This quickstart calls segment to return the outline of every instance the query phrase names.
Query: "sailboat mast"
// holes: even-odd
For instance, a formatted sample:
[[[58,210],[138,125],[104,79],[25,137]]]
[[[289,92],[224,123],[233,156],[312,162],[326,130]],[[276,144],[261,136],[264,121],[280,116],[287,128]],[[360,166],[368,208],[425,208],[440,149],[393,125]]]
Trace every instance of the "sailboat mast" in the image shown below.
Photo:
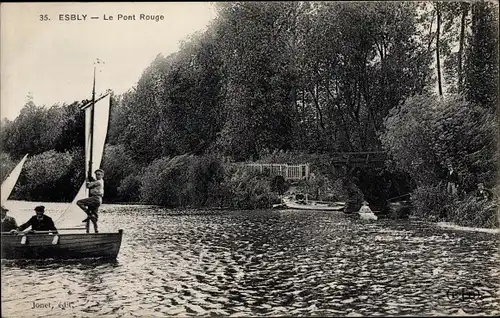
[[[94,117],[95,97],[95,92],[96,72],[96,67],[94,64],[93,88],[92,95],[92,103],[90,111],[90,148],[88,172],[88,178],[91,179],[92,175],[92,168],[93,148],[93,141]]]

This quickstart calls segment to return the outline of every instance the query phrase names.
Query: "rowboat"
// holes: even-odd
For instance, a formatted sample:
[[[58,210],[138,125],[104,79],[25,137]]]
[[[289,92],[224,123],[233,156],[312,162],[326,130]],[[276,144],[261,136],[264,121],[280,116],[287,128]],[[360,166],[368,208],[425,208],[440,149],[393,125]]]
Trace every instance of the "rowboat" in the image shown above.
[[[294,196],[288,196],[281,198],[282,203],[273,205],[274,208],[285,208],[299,210],[324,211],[342,211],[345,206],[345,202],[335,202],[312,200],[308,200],[306,195],[305,198],[301,195]]]
[[[107,259],[115,259],[119,252],[123,234],[123,229],[110,233],[89,233],[82,223],[82,219],[86,218],[86,213],[77,206],[76,201],[89,196],[85,181],[83,181],[79,191],[70,205],[55,222],[58,232],[42,231],[34,231],[15,233],[1,233],[2,245],[1,255],[2,259],[84,259],[88,258]],[[85,174],[90,179],[93,175],[93,171],[100,167],[103,155],[108,126],[111,97],[109,91],[96,98],[95,78],[96,67],[94,64],[94,80],[92,92],[92,101],[79,108],[85,113]],[[22,169],[16,167],[11,174],[14,174],[9,182],[16,182]],[[10,192],[14,187],[9,185]],[[5,187],[2,183],[2,192]],[[7,199],[10,193],[5,194]]]
[[[97,233],[87,234],[75,233],[59,234],[34,232],[21,235],[6,233],[2,233],[1,238],[2,242],[1,259],[83,259],[87,258],[104,259],[116,259],[119,252],[122,239],[123,231],[120,230],[116,233]]]

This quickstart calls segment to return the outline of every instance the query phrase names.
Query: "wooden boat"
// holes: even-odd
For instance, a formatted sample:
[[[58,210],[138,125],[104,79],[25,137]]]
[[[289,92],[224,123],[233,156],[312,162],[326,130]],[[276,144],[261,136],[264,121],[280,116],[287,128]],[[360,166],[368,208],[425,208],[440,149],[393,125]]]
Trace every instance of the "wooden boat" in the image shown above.
[[[6,233],[2,233],[1,238],[2,242],[1,259],[80,259],[85,258],[108,259],[115,259],[119,252],[122,239],[123,231],[120,230],[116,233],[95,233],[91,234],[73,233],[64,234],[40,233],[28,233],[21,235]]]
[[[123,230],[112,233],[81,233],[86,230],[81,221],[87,215],[76,204],[77,200],[88,197],[85,180],[73,201],[68,208],[55,222],[58,233],[52,233],[48,231],[35,231],[16,233],[1,233],[2,247],[1,255],[2,259],[74,259],[97,258],[113,259],[117,257],[122,242]],[[94,80],[92,94],[92,101],[80,108],[85,114],[85,176],[93,177],[93,171],[98,169],[101,164],[108,127],[110,103],[111,103],[109,91],[96,99],[95,94],[95,78],[96,68],[94,65]]]
[[[332,202],[324,201],[308,200],[306,195],[305,198],[301,195],[282,197],[282,204],[277,204],[272,207],[277,208],[284,208],[301,210],[324,211],[342,211],[345,206],[345,202]]]

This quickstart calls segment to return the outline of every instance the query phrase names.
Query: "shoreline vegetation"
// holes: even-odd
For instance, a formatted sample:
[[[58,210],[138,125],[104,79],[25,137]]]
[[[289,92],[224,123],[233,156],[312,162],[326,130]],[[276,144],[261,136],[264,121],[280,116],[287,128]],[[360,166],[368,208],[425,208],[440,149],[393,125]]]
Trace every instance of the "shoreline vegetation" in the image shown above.
[[[413,215],[409,219],[413,222],[429,222],[433,223],[439,228],[455,230],[459,231],[480,232],[494,234],[500,234],[500,228],[492,228],[472,226],[462,226],[452,222],[436,221],[432,221],[428,219],[417,217]],[[209,207],[205,208],[192,209],[184,208],[168,209],[166,213],[174,215],[190,215],[209,214],[213,213],[214,211],[219,212],[232,212],[232,209],[221,207]],[[106,203],[102,205],[103,212],[109,209],[118,206],[127,207],[157,208],[162,209],[165,207],[159,205],[140,203],[142,202],[114,202],[112,203]],[[41,202],[39,201],[27,201],[9,200],[14,204],[21,204],[25,209],[28,203],[33,203],[29,206],[31,207]],[[48,204],[54,203],[57,204],[65,203],[69,205],[71,202],[48,202]],[[387,214],[385,218],[390,218]],[[308,213],[315,213],[313,212],[305,212]]]
[[[194,34],[183,42],[179,51],[165,57],[159,54],[141,76],[137,85],[122,95],[112,95],[111,116],[102,167],[105,171],[105,203],[130,202],[176,208],[209,208],[250,209],[267,208],[278,202],[278,194],[292,185],[277,183],[272,177],[233,165],[240,162],[309,164],[314,177],[296,185],[312,199],[348,202],[353,211],[366,199],[374,210],[387,210],[387,200],[409,193],[413,208],[410,215],[436,222],[453,222],[461,226],[498,228],[498,186],[497,182],[498,148],[498,20],[496,4],[485,2],[463,3],[417,3],[413,2],[377,3],[332,3],[298,2],[264,3],[237,2],[216,4],[218,16],[203,33]],[[35,104],[36,96],[29,96],[20,114],[15,120],[1,119],[1,176],[3,181],[20,157],[29,156],[11,199],[52,202],[66,202],[72,199],[84,179],[83,173],[84,117],[77,106],[89,100],[49,106]],[[384,151],[388,160],[380,167],[336,167],[331,164],[331,153]],[[446,192],[447,167],[450,163],[459,175],[458,194],[452,195]],[[495,195],[491,201],[480,201],[476,193],[478,183],[482,183]],[[442,21],[442,30],[433,29],[438,11]]]

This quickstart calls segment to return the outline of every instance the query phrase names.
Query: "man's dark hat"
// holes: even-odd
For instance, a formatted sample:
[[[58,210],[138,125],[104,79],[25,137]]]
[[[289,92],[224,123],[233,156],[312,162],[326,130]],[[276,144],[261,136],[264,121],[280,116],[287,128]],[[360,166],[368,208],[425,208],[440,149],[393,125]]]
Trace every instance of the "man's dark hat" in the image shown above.
[[[101,169],[97,169],[95,172],[95,173],[100,172],[104,173],[105,172]]]
[[[38,206],[33,210],[37,211],[44,212],[45,208],[44,206]]]

